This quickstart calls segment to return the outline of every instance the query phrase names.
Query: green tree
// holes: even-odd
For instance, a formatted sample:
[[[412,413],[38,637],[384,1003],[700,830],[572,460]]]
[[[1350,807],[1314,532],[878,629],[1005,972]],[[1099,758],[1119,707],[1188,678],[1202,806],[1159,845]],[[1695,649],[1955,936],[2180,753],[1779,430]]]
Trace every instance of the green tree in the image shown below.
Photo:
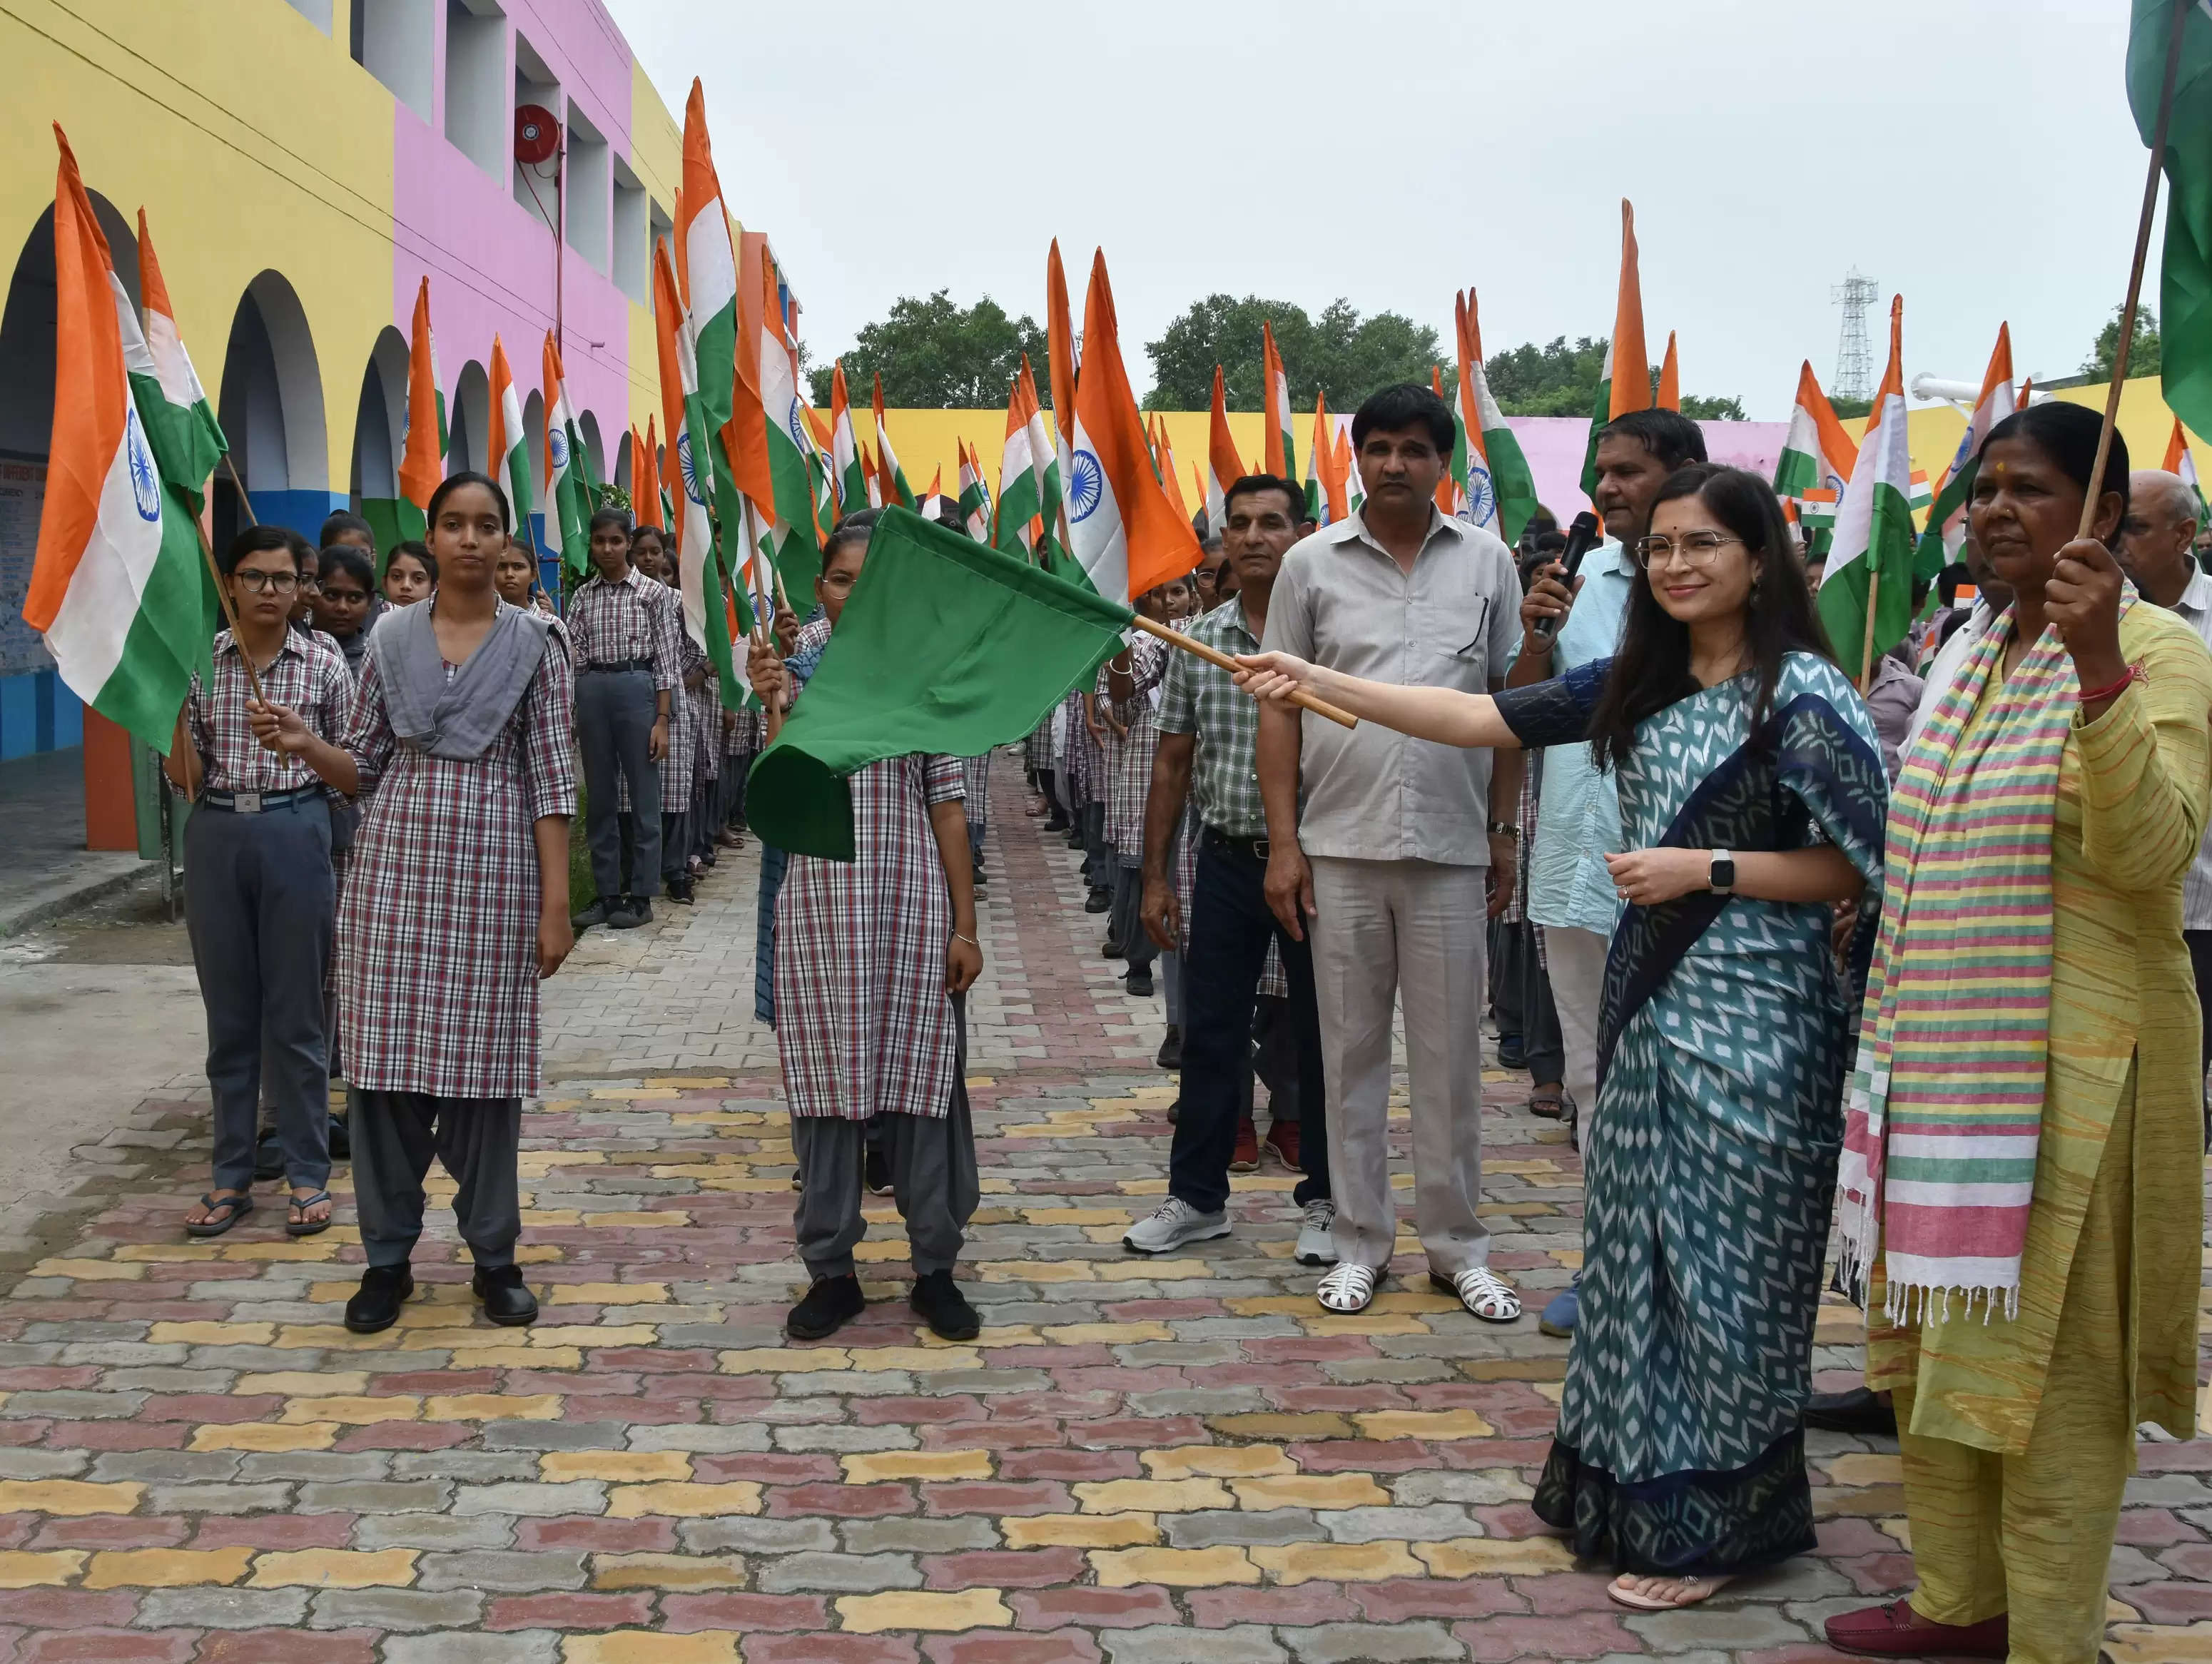
[[[1198,410],[1210,408],[1213,369],[1223,367],[1227,408],[1248,411],[1265,409],[1261,344],[1262,324],[1272,323],[1296,408],[1307,410],[1316,390],[1337,410],[1351,410],[1377,388],[1399,381],[1429,382],[1432,366],[1442,365],[1448,381],[1456,374],[1455,362],[1441,353],[1437,331],[1389,311],[1363,318],[1346,299],[1334,300],[1316,319],[1294,303],[1216,293],[1194,304],[1145,349],[1152,363],[1154,386],[1144,402],[1147,410]]]
[[[869,398],[874,374],[881,373],[887,405],[906,408],[993,408],[1005,405],[1024,352],[1030,356],[1042,402],[1050,404],[1045,333],[1028,314],[1014,319],[988,295],[965,308],[950,301],[949,290],[941,289],[923,299],[905,295],[895,302],[885,318],[862,327],[852,349],[842,355],[850,398],[858,404]],[[812,403],[827,408],[832,367],[823,364],[811,370]]]
[[[1681,414],[1695,420],[1726,420],[1741,421],[1747,419],[1739,396],[1728,397],[1683,395],[1680,404]]]
[[[1831,399],[1832,413],[1840,420],[1849,420],[1870,416],[1873,407],[1873,400],[1837,397]]]
[[[2129,380],[2160,374],[2161,367],[2161,341],[2156,317],[2148,307],[2138,307],[2126,373]],[[2090,357],[2081,365],[2081,373],[2094,382],[2110,382],[2118,349],[2121,316],[2124,307],[2117,307],[2097,336]]]
[[[1531,342],[1494,354],[1486,361],[1485,368],[1490,387],[1503,412],[1510,416],[1588,416],[1593,407],[1607,348],[1606,341],[1586,337],[1570,343],[1563,335],[1540,347]]]

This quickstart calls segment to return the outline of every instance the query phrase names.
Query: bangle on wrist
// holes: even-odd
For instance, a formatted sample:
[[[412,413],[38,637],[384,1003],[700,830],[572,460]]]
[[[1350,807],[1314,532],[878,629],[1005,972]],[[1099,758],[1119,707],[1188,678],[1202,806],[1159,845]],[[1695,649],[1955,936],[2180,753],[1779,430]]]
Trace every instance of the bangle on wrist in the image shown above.
[[[974,937],[963,934],[957,931],[952,932],[953,939],[967,943],[970,945],[977,947],[980,952],[980,942]]]
[[[2139,665],[2130,664],[2121,677],[2106,686],[2094,689],[2080,689],[2077,701],[2082,706],[2103,701],[2118,696],[2136,680],[2143,678],[2144,673]]]

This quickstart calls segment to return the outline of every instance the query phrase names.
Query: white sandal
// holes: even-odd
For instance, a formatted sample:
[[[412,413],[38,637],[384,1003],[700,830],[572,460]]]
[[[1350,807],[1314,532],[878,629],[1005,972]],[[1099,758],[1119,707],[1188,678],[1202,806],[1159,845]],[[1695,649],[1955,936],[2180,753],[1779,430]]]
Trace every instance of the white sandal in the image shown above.
[[[1376,1269],[1362,1265],[1343,1262],[1322,1277],[1316,1291],[1320,1304],[1329,1312],[1349,1315],[1362,1311],[1372,1302],[1378,1278]]]
[[[1681,1610],[1704,1602],[1735,1580],[1732,1574],[1700,1576],[1693,1575],[1658,1580],[1675,1583],[1682,1592],[1677,1600],[1663,1600],[1620,1587],[1623,1581],[1632,1574],[1624,1574],[1607,1585],[1607,1594],[1613,1603],[1631,1610],[1644,1612],[1661,1612]]]
[[[1486,1266],[1474,1266],[1462,1272],[1455,1279],[1433,1272],[1430,1274],[1432,1285],[1455,1295],[1468,1311],[1482,1321],[1502,1324],[1514,1321],[1522,1315],[1522,1303],[1516,1291]]]

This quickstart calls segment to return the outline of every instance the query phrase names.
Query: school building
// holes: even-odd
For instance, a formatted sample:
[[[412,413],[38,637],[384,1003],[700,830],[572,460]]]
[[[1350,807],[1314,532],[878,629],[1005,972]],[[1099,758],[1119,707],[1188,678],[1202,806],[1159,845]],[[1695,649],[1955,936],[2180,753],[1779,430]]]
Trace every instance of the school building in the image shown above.
[[[53,404],[55,296],[52,222],[58,122],[74,148],[125,285],[137,298],[137,218],[143,208],[185,344],[213,398],[253,515],[313,535],[330,510],[396,496],[395,461],[403,453],[409,325],[420,279],[428,275],[454,466],[486,467],[489,352],[496,331],[526,399],[526,424],[542,457],[541,346],[554,331],[597,477],[628,485],[631,429],[660,411],[649,281],[652,240],[671,230],[681,165],[680,126],[596,0],[20,0],[0,14],[0,49],[12,90],[0,118],[0,246],[15,249],[0,329],[0,762],[88,744],[87,833],[96,848],[137,845],[127,746],[67,690],[21,612],[35,550]],[[219,472],[212,505],[217,544],[245,522],[237,486]]]

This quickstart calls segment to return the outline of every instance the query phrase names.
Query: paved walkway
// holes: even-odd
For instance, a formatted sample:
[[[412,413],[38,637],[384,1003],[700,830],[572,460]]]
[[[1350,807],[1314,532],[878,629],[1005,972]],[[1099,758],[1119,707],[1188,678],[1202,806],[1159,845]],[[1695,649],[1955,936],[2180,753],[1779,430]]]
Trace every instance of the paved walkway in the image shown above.
[[[82,753],[80,747],[15,758],[0,764],[0,938],[27,931],[129,885],[161,884],[161,868],[140,859],[136,853],[86,850]]]
[[[187,1243],[174,1224],[205,1160],[203,1103],[187,1092],[138,1106],[140,1142],[110,1147],[112,1205],[0,1301],[0,1659],[558,1664],[1183,1664],[1547,1659],[1819,1660],[1818,1621],[1909,1577],[1894,1454],[1866,1442],[1813,1435],[1821,1551],[1692,1612],[1629,1616],[1534,1523],[1525,1504],[1556,1409],[1565,1349],[1522,1322],[1489,1329],[1428,1291],[1410,1240],[1370,1314],[1323,1315],[1291,1252],[1290,1175],[1268,1169],[1235,1181],[1236,1236],[1168,1261],[1126,1255],[1120,1232],[1163,1188],[1170,1080],[1150,1066],[1159,1007],[1121,993],[1067,875],[1073,858],[1023,820],[1010,762],[1000,764],[986,985],[976,994],[972,1067],[984,1200],[963,1271],[988,1326],[971,1345],[935,1342],[904,1308],[904,1247],[890,1206],[871,1206],[871,1312],[826,1345],[789,1345],[779,1324],[802,1278],[790,1253],[790,1153],[770,1045],[750,1020],[750,865],[718,871],[696,908],[640,932],[591,939],[550,989],[552,1095],[526,1122],[524,1256],[548,1309],[532,1330],[493,1329],[475,1316],[449,1215],[434,1220],[416,1265],[428,1291],[386,1336],[353,1338],[337,1322],[361,1259],[349,1196],[326,1236],[292,1242],[267,1211],[218,1243]],[[2113,1656],[2125,1664],[2212,1655],[2212,1446],[2146,1446],[2114,1563]],[[1498,1261],[1540,1303],[1578,1259],[1578,1166],[1556,1128],[1524,1114],[1525,1078],[1492,1072],[1488,1170]],[[1824,1368],[1850,1368],[1856,1316],[1838,1307],[1822,1325]]]

